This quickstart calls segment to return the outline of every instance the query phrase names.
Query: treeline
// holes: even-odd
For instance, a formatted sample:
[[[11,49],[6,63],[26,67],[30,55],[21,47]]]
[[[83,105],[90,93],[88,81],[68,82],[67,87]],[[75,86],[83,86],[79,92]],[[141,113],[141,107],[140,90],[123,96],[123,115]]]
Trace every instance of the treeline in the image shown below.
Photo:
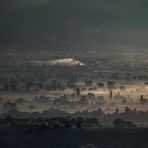
[[[90,127],[99,128],[109,128],[106,126],[101,124],[98,119],[94,118],[82,118],[84,117],[71,118],[70,116],[64,117],[59,117],[47,119],[38,118],[36,119],[32,118],[28,119],[21,119],[13,118],[9,115],[7,115],[5,119],[1,119],[0,122],[0,127],[6,127],[21,128],[25,128],[42,129],[61,129],[78,128],[92,128]],[[130,121],[125,121],[119,118],[113,121],[113,126],[111,127],[118,128],[135,128],[136,126],[135,124]]]
[[[101,125],[98,120],[99,119],[93,118],[84,118],[80,117],[76,118],[66,117],[59,117],[47,119],[37,118],[39,119],[32,119],[34,118],[26,119],[20,119],[12,118],[9,114],[5,119],[1,119],[0,124],[0,126],[18,127],[23,128],[46,128],[51,129],[70,128],[74,128],[91,127],[101,127]]]

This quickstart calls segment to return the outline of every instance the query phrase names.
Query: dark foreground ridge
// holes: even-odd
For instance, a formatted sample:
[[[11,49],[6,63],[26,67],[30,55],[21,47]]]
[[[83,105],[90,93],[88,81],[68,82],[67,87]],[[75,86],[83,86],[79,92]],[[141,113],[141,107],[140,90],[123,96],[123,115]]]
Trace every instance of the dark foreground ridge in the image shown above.
[[[93,128],[85,129],[36,129],[14,129],[10,128],[8,129],[0,129],[0,147],[3,148],[147,148],[148,144],[148,129],[140,129],[136,128],[132,129],[97,129]]]

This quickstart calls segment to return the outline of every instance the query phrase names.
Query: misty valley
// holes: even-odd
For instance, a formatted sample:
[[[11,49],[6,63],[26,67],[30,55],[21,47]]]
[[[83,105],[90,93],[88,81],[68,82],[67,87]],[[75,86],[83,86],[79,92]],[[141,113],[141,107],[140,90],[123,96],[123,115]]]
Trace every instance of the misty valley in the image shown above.
[[[101,60],[94,59],[87,61],[85,58],[77,60],[70,58],[66,59],[66,58],[47,60],[34,60],[19,64],[15,61],[11,64],[5,63],[0,65],[0,137],[4,140],[0,144],[3,147],[11,147],[9,143],[18,142],[13,146],[18,148],[23,146],[32,147],[65,147],[63,148],[70,147],[90,147],[95,148],[103,146],[112,148],[121,146],[139,148],[141,145],[142,140],[139,139],[139,143],[135,143],[134,139],[139,134],[144,137],[147,133],[148,113],[147,109],[148,107],[148,82],[147,69],[132,66],[128,64],[123,60],[118,60],[121,62],[117,62],[117,56],[113,62],[109,62],[109,56],[104,64]],[[5,140],[12,134],[19,135],[14,138],[9,138],[9,142]],[[86,134],[92,135],[87,142]],[[42,141],[38,142],[34,139],[39,139],[42,134]],[[115,142],[114,141],[118,134],[119,135],[118,139],[119,143]],[[63,132],[65,136],[64,140],[61,135]],[[29,140],[25,143],[25,139],[31,139],[31,141]],[[143,140],[143,146],[145,146],[145,140]],[[73,141],[70,140],[70,134]],[[135,73],[135,69],[139,69]],[[20,134],[22,138],[18,138]],[[51,138],[51,142],[47,141]],[[135,132],[135,137],[132,136]],[[66,140],[66,135],[69,137]],[[129,140],[128,144],[125,143]],[[30,142],[34,143],[33,146]],[[6,134],[8,132],[11,134]],[[128,138],[123,138],[125,136]]]
[[[41,60],[28,60],[24,63],[25,60],[22,58],[22,63],[18,64],[16,60],[11,64],[0,64],[0,75],[0,98],[0,116],[2,119],[6,117],[8,113],[13,117],[18,118],[33,118],[35,113],[35,118],[43,118],[64,117],[68,116],[77,117],[81,116],[86,118],[91,117],[99,119],[103,126],[113,126],[113,120],[117,118],[129,120],[133,122],[138,126],[147,127],[147,122],[148,94],[147,95],[148,87],[148,80],[146,64],[143,64],[144,58],[139,61],[138,65],[143,65],[143,67],[132,65],[132,62],[138,62],[137,60],[130,62],[122,58],[117,56],[110,63],[110,59],[109,55],[104,56],[104,53],[98,55],[100,58],[86,60],[86,57],[81,59],[63,58],[60,59],[51,57],[52,60],[43,59]],[[138,120],[143,116],[144,120]],[[134,118],[131,114],[134,114]]]
[[[148,16],[148,0],[0,0],[0,148],[148,148]]]

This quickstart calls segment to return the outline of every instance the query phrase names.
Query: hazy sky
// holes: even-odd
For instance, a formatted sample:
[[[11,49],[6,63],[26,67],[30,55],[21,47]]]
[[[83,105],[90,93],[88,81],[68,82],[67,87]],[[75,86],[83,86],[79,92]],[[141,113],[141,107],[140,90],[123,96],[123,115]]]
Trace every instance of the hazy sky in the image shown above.
[[[78,49],[89,49],[124,48],[148,48],[148,0],[0,0],[0,50],[7,49],[29,50],[32,49],[58,49],[60,50],[65,49],[69,50]]]

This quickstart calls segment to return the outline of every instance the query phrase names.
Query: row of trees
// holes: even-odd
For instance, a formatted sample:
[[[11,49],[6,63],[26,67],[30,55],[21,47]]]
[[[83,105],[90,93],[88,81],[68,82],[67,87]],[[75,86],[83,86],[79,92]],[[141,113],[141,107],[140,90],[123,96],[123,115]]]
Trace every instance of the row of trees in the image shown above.
[[[65,117],[60,117],[48,119],[40,119],[42,118],[34,119],[15,119],[13,118],[9,115],[7,115],[5,119],[1,120],[0,125],[5,125],[13,127],[20,127],[35,128],[47,129],[45,128],[53,129],[66,128],[66,129],[70,128],[74,128],[91,127],[101,127],[103,126],[99,123],[98,119],[94,118],[85,118],[81,117],[73,118],[69,117],[63,118]],[[113,121],[113,124],[115,128],[135,128],[136,126],[135,124],[130,121],[125,121],[119,118]]]
[[[7,117],[0,122],[0,125],[7,125],[13,127],[19,127],[36,128],[47,128],[51,129],[68,128],[73,128],[92,127],[100,127],[100,125],[98,119],[94,118],[84,118],[80,117],[76,118],[66,117],[60,117],[48,119],[40,119],[42,118],[34,119],[15,119],[8,115]]]

